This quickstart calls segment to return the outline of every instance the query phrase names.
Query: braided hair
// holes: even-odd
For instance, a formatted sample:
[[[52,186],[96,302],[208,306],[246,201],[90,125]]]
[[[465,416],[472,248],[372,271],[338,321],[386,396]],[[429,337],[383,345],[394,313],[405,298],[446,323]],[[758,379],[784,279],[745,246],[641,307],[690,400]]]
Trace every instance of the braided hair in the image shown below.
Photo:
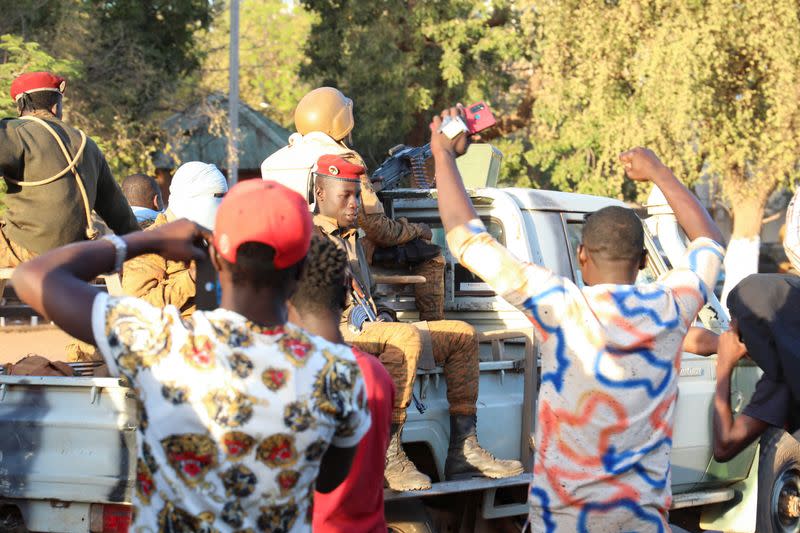
[[[323,311],[332,311],[338,314],[345,309],[349,292],[347,286],[348,278],[348,264],[346,252],[337,247],[335,243],[324,237],[313,236],[307,257],[306,266],[294,294],[291,298],[291,302],[300,313],[307,313]]]

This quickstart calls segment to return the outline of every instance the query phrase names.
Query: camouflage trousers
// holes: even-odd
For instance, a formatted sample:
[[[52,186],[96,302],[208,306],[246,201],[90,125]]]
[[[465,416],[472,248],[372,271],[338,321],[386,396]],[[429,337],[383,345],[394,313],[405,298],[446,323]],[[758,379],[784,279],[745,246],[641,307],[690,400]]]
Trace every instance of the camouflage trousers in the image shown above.
[[[395,382],[396,392],[392,416],[393,423],[404,423],[406,416],[406,410],[410,403],[419,359],[423,348],[422,334],[416,326],[407,323],[387,322],[366,323],[361,333],[354,333],[342,326],[342,332],[346,342],[366,352],[377,355]],[[429,321],[426,326],[430,332],[433,356],[437,365],[442,366],[447,386],[447,397],[451,415],[475,415],[479,378],[478,338],[474,328],[463,321]]]
[[[35,254],[7,238],[0,228],[0,268],[9,268],[18,266],[22,263],[34,258]]]
[[[445,261],[444,256],[440,255],[419,265],[413,272],[416,275],[424,276],[428,280],[424,283],[414,285],[415,302],[419,313],[420,321],[442,321],[444,318],[444,279]]]

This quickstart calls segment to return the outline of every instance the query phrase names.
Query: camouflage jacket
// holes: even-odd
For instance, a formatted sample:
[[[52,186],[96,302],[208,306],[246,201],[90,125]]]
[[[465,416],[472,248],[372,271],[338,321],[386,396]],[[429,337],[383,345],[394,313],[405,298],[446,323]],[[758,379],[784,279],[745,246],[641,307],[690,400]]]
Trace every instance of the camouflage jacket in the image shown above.
[[[178,309],[183,317],[189,317],[196,309],[194,299],[196,291],[195,280],[190,270],[191,263],[167,260],[157,254],[146,254],[127,261],[124,265],[122,275],[122,287],[125,294],[140,298],[152,305],[158,307],[173,305]],[[156,228],[169,222],[166,215],[162,212],[147,230]]]

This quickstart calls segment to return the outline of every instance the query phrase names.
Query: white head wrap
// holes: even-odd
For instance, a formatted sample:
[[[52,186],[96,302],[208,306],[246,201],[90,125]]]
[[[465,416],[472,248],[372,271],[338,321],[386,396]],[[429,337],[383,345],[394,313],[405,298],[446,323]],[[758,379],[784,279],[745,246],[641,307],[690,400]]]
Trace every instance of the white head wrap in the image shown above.
[[[222,199],[221,195],[228,191],[227,181],[224,176],[215,165],[195,161],[182,164],[175,173],[170,186],[169,210],[178,218],[186,218],[195,222],[208,229],[213,230],[217,209]]]
[[[796,271],[800,271],[800,188],[791,200],[787,209],[785,234],[784,241],[784,250],[792,266]]]

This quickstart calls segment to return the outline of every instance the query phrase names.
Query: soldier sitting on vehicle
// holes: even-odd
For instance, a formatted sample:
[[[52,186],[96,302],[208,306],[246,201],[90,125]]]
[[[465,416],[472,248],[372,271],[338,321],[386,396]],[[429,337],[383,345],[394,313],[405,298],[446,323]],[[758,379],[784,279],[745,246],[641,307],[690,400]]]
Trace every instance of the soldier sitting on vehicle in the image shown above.
[[[375,306],[371,296],[372,282],[358,227],[360,187],[365,168],[334,155],[321,156],[316,166],[314,191],[318,213],[313,219],[318,231],[347,252],[352,274],[363,292],[368,310],[351,304],[342,316],[341,330],[345,341],[360,349],[378,356],[394,380],[397,392],[392,419],[392,434],[386,461],[385,477],[388,487],[397,490],[414,490],[430,488],[430,478],[419,472],[403,451],[401,434],[412,395],[412,389],[422,348],[422,336],[416,325],[391,321],[392,317]],[[501,478],[520,474],[523,470],[521,463],[513,460],[498,460],[478,444],[476,430],[476,406],[479,377],[478,338],[474,328],[463,321],[427,321],[425,326],[430,333],[434,361],[444,367],[450,415],[450,444],[445,466],[446,479],[474,476]],[[375,313],[380,321],[366,321],[358,316],[364,311]]]
[[[292,187],[286,180],[295,180],[294,188],[303,194],[310,192],[310,170],[321,155],[337,155],[355,164],[365,166],[362,157],[348,146],[355,124],[353,116],[353,102],[337,89],[330,87],[320,87],[307,93],[297,105],[294,116],[297,132],[290,137],[289,144],[263,161],[261,168],[263,178],[276,180]],[[411,267],[413,273],[425,278],[425,282],[414,286],[415,301],[421,320],[444,320],[444,259],[437,246],[428,244],[432,237],[431,229],[425,223],[410,223],[405,218],[393,219],[387,217],[366,173],[361,176],[361,200],[358,213],[358,223],[367,236],[362,241],[368,262],[372,264],[373,253],[379,248],[387,256],[395,255],[399,264]],[[308,201],[313,202],[313,193]]]
[[[669,465],[682,340],[716,281],[722,260],[721,233],[699,201],[650,150],[638,148],[620,155],[620,161],[630,180],[651,181],[660,187],[691,242],[682,263],[654,283],[635,284],[638,271],[647,264],[642,223],[630,208],[609,206],[587,216],[577,254],[584,287],[541,266],[519,260],[488,233],[472,205],[455,164],[455,157],[465,151],[469,140],[463,134],[452,140],[441,132],[442,119],[464,117],[462,107],[447,110],[431,122],[431,147],[435,161],[439,208],[449,248],[460,263],[488,283],[493,290],[527,315],[534,327],[541,352],[541,384],[538,397],[534,476],[529,496],[532,531],[668,531],[667,515],[671,500]]]
[[[194,262],[173,261],[155,254],[147,254],[136,257],[125,264],[122,277],[122,287],[125,294],[138,297],[157,307],[172,305],[181,311],[182,316],[190,316],[195,310],[196,279]],[[188,162],[180,166],[174,176],[170,186],[170,203],[165,212],[159,214],[148,230],[155,229],[180,218],[187,218],[209,229],[213,229],[217,209],[227,189],[227,183],[225,178],[215,165],[198,162]]]
[[[141,229],[145,229],[151,225],[163,210],[163,204],[160,188],[154,178],[145,174],[134,174],[127,177],[123,180],[121,185],[123,193],[128,201]]]
[[[139,230],[136,220],[100,149],[81,131],[62,122],[62,101],[66,80],[47,72],[30,72],[17,77],[11,84],[11,97],[16,103],[20,118],[0,120],[0,174],[7,184],[5,220],[0,222],[0,267],[13,267],[50,249],[97,236],[92,219],[92,210],[96,211],[115,233],[122,234]]]

